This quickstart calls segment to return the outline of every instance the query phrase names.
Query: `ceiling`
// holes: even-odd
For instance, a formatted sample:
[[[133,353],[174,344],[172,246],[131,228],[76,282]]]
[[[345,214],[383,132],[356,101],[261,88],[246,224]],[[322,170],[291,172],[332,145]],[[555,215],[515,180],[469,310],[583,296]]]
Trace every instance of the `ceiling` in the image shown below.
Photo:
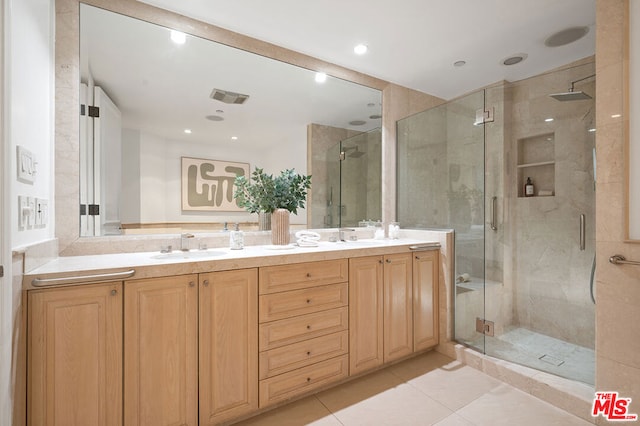
[[[503,80],[514,81],[529,77],[594,54],[595,50],[595,0],[462,0],[450,1],[418,0],[327,0],[313,4],[298,0],[180,0],[140,0],[146,3],[169,10],[227,29],[253,37],[385,80],[446,99],[451,99],[492,83]],[[586,37],[567,45],[549,48],[544,45],[545,39],[556,32],[575,26],[586,26],[590,29]],[[502,65],[503,59],[525,53],[526,59],[519,64],[508,66]],[[361,56],[353,54],[353,47],[359,43],[366,44],[370,50]],[[457,61],[465,61],[466,65],[459,67],[452,65]]]

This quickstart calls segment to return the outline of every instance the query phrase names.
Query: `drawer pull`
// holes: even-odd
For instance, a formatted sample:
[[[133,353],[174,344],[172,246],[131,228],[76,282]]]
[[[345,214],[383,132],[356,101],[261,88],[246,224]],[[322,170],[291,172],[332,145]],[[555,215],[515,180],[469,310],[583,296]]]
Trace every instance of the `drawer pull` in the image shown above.
[[[117,295],[117,290],[113,289],[114,290],[111,290],[110,294],[113,296]]]
[[[307,278],[311,278],[311,273],[307,273],[306,276]]]
[[[306,303],[308,304],[311,303],[311,299],[307,299]]]
[[[309,330],[311,329],[311,326],[309,325],[308,324],[306,328]]]
[[[311,378],[309,377],[307,377],[307,382],[310,382],[311,380]]]
[[[391,263],[393,262],[389,259],[386,259],[386,263]]]
[[[209,280],[207,279],[203,281],[203,284],[206,288],[209,284]]]
[[[195,286],[195,282],[194,281],[190,281],[189,283],[189,287],[193,287]]]
[[[307,351],[307,355],[310,356],[311,355],[311,351]]]

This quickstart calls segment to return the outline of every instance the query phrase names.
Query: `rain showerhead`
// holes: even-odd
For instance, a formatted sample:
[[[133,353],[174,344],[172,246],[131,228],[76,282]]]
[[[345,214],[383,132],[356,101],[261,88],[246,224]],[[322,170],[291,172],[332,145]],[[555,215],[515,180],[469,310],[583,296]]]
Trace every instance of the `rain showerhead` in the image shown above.
[[[592,99],[591,96],[581,91],[569,91],[566,92],[551,94],[549,96],[559,101],[570,101],[583,100]]]
[[[354,147],[345,147],[341,153],[341,159],[345,160],[344,159],[346,155],[350,158],[358,158],[366,154],[367,153],[363,151],[359,151],[358,146],[354,146]],[[349,151],[354,151],[352,152],[347,155],[348,150]]]
[[[559,101],[570,101],[585,100],[592,99],[592,96],[587,94],[582,91],[574,91],[574,84],[586,80],[590,78],[595,77],[595,74],[588,76],[578,80],[572,81],[569,90],[566,92],[551,94],[549,96]]]

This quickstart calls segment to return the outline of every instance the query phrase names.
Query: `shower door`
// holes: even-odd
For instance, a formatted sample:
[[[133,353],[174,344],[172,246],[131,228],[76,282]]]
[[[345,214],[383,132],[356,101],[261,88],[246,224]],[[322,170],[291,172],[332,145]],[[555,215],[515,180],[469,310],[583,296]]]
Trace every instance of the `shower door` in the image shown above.
[[[453,290],[455,305],[455,339],[484,352],[484,333],[476,331],[476,323],[483,320],[485,300],[485,128],[484,120],[485,102],[485,91],[480,91],[398,121],[397,126],[398,153],[397,218],[402,227],[424,229],[453,229],[455,233],[455,286]]]

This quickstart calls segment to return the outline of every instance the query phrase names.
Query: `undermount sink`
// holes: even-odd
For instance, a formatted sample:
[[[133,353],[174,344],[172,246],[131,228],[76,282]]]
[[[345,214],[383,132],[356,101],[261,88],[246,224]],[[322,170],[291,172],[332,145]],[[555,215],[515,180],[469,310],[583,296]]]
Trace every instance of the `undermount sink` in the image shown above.
[[[357,240],[352,240],[338,241],[332,244],[334,244],[348,246],[368,246],[384,244],[388,242],[388,241],[380,239],[376,240],[377,239],[359,239]]]
[[[181,259],[200,259],[221,256],[227,253],[223,251],[209,250],[191,250],[189,251],[176,251],[165,253],[161,253],[150,256],[154,259],[172,260]]]

